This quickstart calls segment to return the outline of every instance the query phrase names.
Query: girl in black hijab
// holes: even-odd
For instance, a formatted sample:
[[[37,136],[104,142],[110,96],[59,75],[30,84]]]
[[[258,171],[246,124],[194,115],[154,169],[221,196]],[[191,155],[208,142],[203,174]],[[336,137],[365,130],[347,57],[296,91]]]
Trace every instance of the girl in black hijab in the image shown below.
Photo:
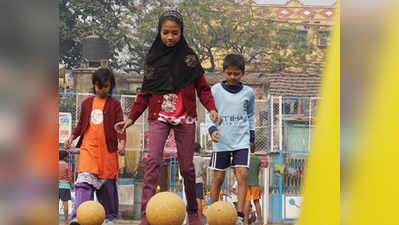
[[[158,34],[147,55],[145,61],[144,78],[142,86],[142,92],[138,95],[130,113],[127,121],[116,124],[115,129],[121,133],[135,122],[148,106],[149,132],[149,145],[144,148],[149,148],[144,177],[144,182],[142,194],[141,221],[140,225],[148,225],[146,214],[146,206],[149,199],[155,194],[163,157],[163,150],[170,131],[173,130],[179,163],[180,172],[184,179],[189,225],[198,225],[202,224],[197,212],[195,177],[193,160],[196,122],[196,92],[204,107],[208,110],[212,121],[220,124],[222,120],[217,112],[210,88],[203,75],[204,71],[195,53],[188,45],[183,34],[184,28],[183,19],[180,13],[174,10],[168,10],[161,15],[158,25]]]
[[[145,75],[142,90],[151,94],[164,94],[176,92],[190,84],[196,79],[204,73],[204,71],[196,55],[188,45],[183,34],[183,23],[181,15],[176,11],[167,11],[161,16],[158,27],[158,34],[147,55],[145,61]]]

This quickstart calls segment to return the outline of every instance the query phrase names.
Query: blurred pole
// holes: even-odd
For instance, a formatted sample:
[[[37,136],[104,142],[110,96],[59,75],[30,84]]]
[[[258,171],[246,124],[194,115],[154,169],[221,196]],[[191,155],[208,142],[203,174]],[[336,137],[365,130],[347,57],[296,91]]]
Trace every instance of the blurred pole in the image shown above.
[[[263,168],[264,179],[263,197],[263,221],[260,221],[262,225],[263,224],[267,224],[269,216],[269,166],[265,168]]]

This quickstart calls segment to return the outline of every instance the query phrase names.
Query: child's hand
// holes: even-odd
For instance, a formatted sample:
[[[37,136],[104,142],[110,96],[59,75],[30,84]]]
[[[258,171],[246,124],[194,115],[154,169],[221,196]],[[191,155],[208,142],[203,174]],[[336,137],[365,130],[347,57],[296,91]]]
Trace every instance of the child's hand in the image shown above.
[[[128,121],[122,121],[115,124],[114,128],[116,132],[121,134],[125,132],[127,128],[133,124],[133,121],[130,119],[126,120]]]
[[[219,134],[220,132],[218,131],[214,131],[211,135],[211,140],[214,142],[218,142]]]
[[[67,152],[72,153],[79,153],[80,151],[80,149],[70,149],[68,150],[67,151]]]
[[[118,151],[119,155],[123,156],[124,154],[125,156],[125,142],[123,141],[118,141]]]
[[[215,110],[212,110],[208,113],[210,113],[210,118],[213,123],[215,123],[217,120],[217,125],[220,125],[222,123],[222,119]]]
[[[67,150],[69,149],[74,139],[73,135],[72,137],[71,135],[64,143],[64,149]]]

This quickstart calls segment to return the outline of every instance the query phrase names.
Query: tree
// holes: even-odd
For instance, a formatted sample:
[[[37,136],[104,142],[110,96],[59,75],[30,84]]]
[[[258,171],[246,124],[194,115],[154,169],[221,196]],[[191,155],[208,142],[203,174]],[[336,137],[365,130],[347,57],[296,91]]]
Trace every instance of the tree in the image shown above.
[[[244,55],[246,59],[246,64],[253,70],[259,70],[271,72],[280,72],[289,70],[298,71],[307,71],[315,57],[313,45],[307,43],[306,38],[296,24],[283,23],[275,22],[260,15],[263,14],[268,14],[267,9],[260,9],[255,7],[250,3],[244,1],[226,0],[217,0],[219,1],[205,0],[200,1],[192,0],[179,1],[178,5],[184,15],[185,21],[185,35],[188,41],[198,54],[201,61],[208,71],[214,71],[227,53],[236,53]]]
[[[159,15],[167,8],[179,8],[184,18],[184,34],[189,44],[199,56],[200,60],[207,71],[214,71],[220,68],[223,57],[228,53],[238,53],[245,56],[248,67],[253,70],[273,72],[278,72],[290,70],[307,72],[313,66],[312,62],[318,57],[312,44],[306,43],[306,37],[298,28],[298,24],[275,22],[261,16],[268,9],[260,9],[244,1],[228,0],[177,0],[173,1],[161,0],[103,0],[97,1],[67,0],[61,0],[60,5],[60,62],[65,64],[68,69],[78,66],[81,60],[80,43],[86,36],[95,34],[109,40],[112,57],[112,67],[128,72],[133,71],[141,73],[143,69],[145,56],[156,35]]]
[[[207,71],[214,71],[216,66],[216,61],[220,61],[225,53],[229,52],[233,52],[241,54],[247,57],[246,64],[251,64],[260,54],[264,53],[266,48],[270,45],[270,39],[267,39],[271,31],[270,27],[266,26],[264,20],[256,16],[253,11],[252,6],[248,4],[239,3],[233,0],[223,0],[215,1],[207,0],[201,1],[187,0],[181,2],[179,5],[185,15],[185,20],[188,40],[198,53],[202,61],[208,61],[210,65]]]
[[[125,8],[129,6],[129,0],[103,0],[99,1],[61,0],[59,4],[60,21],[59,25],[60,63],[64,63],[68,69],[79,66],[81,59],[81,41],[87,36],[95,34],[108,40],[110,45],[112,63],[115,62],[115,58],[118,56],[117,49],[122,49],[125,45],[122,38],[128,31],[125,27],[121,26],[121,20],[126,12]],[[111,65],[118,67],[117,63]]]
[[[148,0],[137,2],[134,6],[130,4],[127,10],[136,12],[123,16],[121,19],[126,29],[130,31],[123,36],[123,40],[126,45],[120,50],[120,57],[117,62],[121,68],[128,72],[130,71],[134,71],[138,73],[142,72],[144,68],[144,59],[156,36],[157,32],[157,27],[159,16],[166,8],[173,7],[173,2],[165,0]]]
[[[64,63],[68,69],[79,66],[81,59],[81,41],[86,37],[90,35],[95,34],[108,40],[110,45],[111,57],[111,66],[117,69],[121,69],[127,71],[135,71],[139,72],[142,70],[144,57],[152,41],[155,37],[157,20],[160,12],[171,5],[170,1],[162,0],[143,0],[139,1],[121,0],[102,0],[98,1],[66,0],[61,0],[59,5],[60,17],[60,63]]]

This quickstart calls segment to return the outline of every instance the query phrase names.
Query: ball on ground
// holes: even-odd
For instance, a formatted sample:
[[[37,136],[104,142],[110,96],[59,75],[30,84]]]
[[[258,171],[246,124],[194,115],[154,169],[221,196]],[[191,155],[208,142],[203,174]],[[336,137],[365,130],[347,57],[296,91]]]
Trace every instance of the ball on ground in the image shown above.
[[[151,225],[180,225],[183,223],[186,213],[186,209],[184,201],[177,195],[173,193],[169,192],[159,192],[152,197],[148,202],[146,208],[146,217],[148,221]]]
[[[77,218],[78,222],[82,225],[100,225],[104,222],[105,216],[105,211],[102,205],[99,203],[95,201],[88,201],[84,202],[78,207],[77,212]]]
[[[207,221],[209,225],[234,225],[236,222],[237,217],[237,213],[236,210],[232,204],[224,201],[217,201],[208,207],[206,215]]]

